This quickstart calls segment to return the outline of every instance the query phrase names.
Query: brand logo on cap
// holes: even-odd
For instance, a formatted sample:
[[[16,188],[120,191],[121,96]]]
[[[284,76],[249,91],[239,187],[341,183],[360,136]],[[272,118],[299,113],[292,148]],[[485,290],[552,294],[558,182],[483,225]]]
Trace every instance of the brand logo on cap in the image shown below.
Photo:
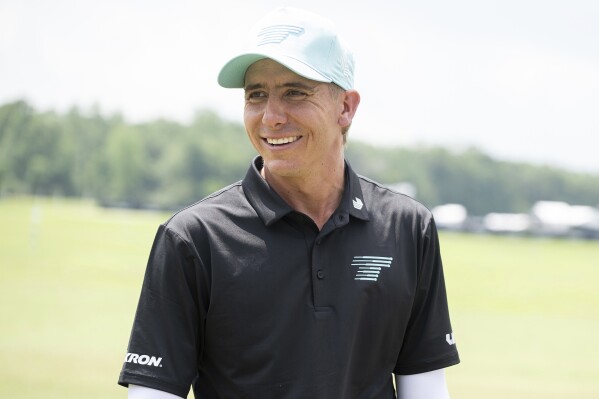
[[[278,44],[282,42],[287,39],[290,35],[301,36],[304,32],[304,28],[298,26],[288,25],[275,25],[273,26],[267,27],[261,30],[258,34],[259,41],[257,45],[260,46],[270,44]]]

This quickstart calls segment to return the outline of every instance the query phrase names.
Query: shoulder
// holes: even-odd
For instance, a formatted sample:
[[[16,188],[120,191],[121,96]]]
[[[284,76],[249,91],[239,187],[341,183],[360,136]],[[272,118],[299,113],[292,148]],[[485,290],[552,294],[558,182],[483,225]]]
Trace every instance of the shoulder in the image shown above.
[[[359,180],[362,192],[369,206],[369,211],[375,215],[380,214],[386,217],[393,215],[400,215],[403,217],[415,217],[421,219],[426,223],[432,221],[432,213],[427,207],[417,200],[390,187],[382,184],[362,175],[358,175]]]
[[[247,212],[247,201],[244,195],[241,182],[240,181],[221,189],[207,196],[199,201],[184,208],[176,212],[163,224],[164,228],[184,237],[190,235],[190,230],[200,228],[204,226],[216,223],[221,223],[224,219],[243,212]]]

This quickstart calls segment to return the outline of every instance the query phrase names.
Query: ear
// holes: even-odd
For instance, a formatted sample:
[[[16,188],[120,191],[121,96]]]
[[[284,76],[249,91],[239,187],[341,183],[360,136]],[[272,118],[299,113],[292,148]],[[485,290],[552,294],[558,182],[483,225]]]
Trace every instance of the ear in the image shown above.
[[[339,125],[343,128],[348,127],[351,125],[354,116],[357,110],[358,106],[360,102],[360,94],[354,89],[345,91],[342,95],[343,97],[343,108],[338,120]]]

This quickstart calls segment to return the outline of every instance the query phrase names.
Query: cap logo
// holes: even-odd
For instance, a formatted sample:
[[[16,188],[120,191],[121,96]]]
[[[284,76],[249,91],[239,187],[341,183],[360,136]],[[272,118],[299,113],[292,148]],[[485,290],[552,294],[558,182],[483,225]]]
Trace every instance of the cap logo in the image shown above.
[[[267,27],[261,30],[258,34],[259,41],[257,45],[260,46],[270,44],[278,44],[282,42],[287,39],[290,35],[301,36],[304,32],[304,28],[298,26],[288,25],[275,25],[273,26]]]

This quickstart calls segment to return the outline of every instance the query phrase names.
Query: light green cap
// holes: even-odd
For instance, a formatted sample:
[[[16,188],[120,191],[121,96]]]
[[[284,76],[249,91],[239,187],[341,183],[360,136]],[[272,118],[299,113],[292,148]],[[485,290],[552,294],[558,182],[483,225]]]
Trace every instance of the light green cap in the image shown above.
[[[299,75],[312,80],[323,82],[332,82],[347,90],[353,89],[354,65],[353,54],[344,41],[336,32],[332,22],[318,15],[305,11],[293,8],[283,7],[278,9],[264,17],[254,28],[251,33],[251,43],[248,50],[228,61],[221,70],[218,76],[218,83],[224,88],[244,88],[245,74],[249,66],[259,60],[267,58],[276,61]]]

